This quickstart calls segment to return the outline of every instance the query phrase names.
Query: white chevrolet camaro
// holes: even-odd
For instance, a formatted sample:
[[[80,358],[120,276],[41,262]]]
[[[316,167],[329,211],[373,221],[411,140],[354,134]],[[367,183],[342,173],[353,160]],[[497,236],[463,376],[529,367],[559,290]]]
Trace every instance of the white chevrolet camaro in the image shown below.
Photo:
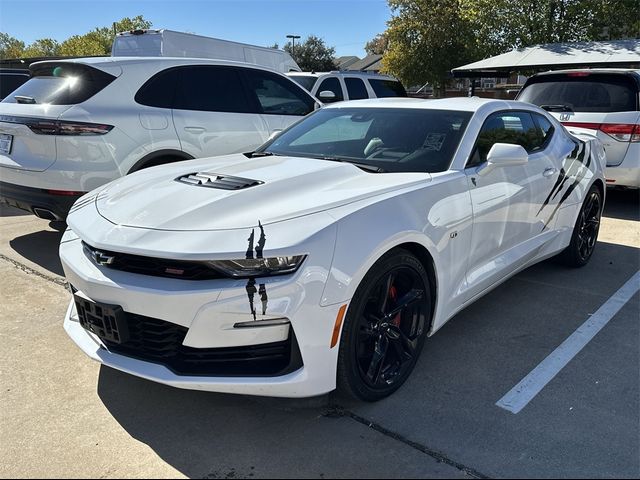
[[[254,152],[195,160],[143,170],[113,182],[82,197],[72,208],[60,247],[61,259],[73,296],[63,325],[72,339],[91,358],[118,370],[176,387],[221,392],[290,397],[314,396],[339,388],[348,394],[370,402],[385,397],[401,386],[413,370],[426,339],[463,308],[520,270],[556,254],[570,266],[584,266],[594,251],[604,199],[604,149],[595,137],[570,135],[560,123],[538,107],[520,102],[462,98],[437,100],[392,99],[343,102],[314,112]]]

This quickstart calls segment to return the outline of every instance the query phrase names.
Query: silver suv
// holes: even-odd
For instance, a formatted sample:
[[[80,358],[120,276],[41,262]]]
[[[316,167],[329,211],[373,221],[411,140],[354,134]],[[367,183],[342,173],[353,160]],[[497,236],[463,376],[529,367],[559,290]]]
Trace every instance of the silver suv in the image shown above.
[[[386,75],[353,71],[333,71],[324,73],[306,72],[291,72],[287,74],[290,78],[294,80],[313,95],[324,103],[329,103],[347,100],[353,100],[373,98],[396,97],[406,97],[407,94],[402,84],[396,78]]]
[[[518,96],[517,100],[533,103],[547,110],[562,122],[569,130],[576,127],[590,130],[603,142],[607,157],[606,179],[608,186],[615,186],[640,188],[640,71],[629,69],[577,69],[575,70],[554,71],[538,74],[528,79]]]

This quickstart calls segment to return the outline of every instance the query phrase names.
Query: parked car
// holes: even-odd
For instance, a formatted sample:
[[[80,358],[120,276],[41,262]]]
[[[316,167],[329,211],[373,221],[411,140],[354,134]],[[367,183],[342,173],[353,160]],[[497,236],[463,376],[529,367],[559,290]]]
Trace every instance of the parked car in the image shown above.
[[[387,75],[353,71],[334,71],[325,73],[305,72],[293,72],[286,74],[297,82],[313,95],[324,103],[329,103],[347,100],[353,100],[373,98],[398,97],[408,97],[402,84],[396,79]]]
[[[64,220],[72,203],[83,194],[120,176],[152,166],[188,159],[253,150],[266,141],[270,135],[285,128],[313,110],[318,104],[310,94],[284,75],[255,65],[206,59],[139,58],[115,58],[103,57],[34,63],[31,67],[32,78],[0,103],[0,197],[10,204],[51,220]]]
[[[162,56],[167,57],[206,58],[245,62],[260,65],[283,73],[302,70],[287,52],[277,49],[247,44],[187,33],[163,29],[139,29],[116,34],[112,47],[112,56],[117,57],[137,56],[148,57]]]
[[[23,69],[4,68],[0,68],[0,100],[2,100],[28,80],[30,75],[29,70]]]
[[[585,266],[594,251],[604,199],[604,153],[600,142],[592,136],[574,137],[542,109],[521,102],[458,98],[437,100],[390,99],[343,102],[317,110],[252,153],[189,161],[134,173],[86,195],[73,206],[60,247],[60,259],[74,295],[63,323],[68,334],[87,355],[103,364],[154,381],[182,388],[257,395],[301,397],[323,394],[339,386],[345,393],[364,400],[382,399],[400,387],[413,370],[425,340],[463,308],[520,270],[558,253],[569,266]]]
[[[640,188],[640,71],[628,69],[577,69],[542,73],[529,78],[517,97],[518,100],[532,103],[548,110],[568,128],[584,128],[589,130],[603,142],[607,157],[606,180],[609,186]]]

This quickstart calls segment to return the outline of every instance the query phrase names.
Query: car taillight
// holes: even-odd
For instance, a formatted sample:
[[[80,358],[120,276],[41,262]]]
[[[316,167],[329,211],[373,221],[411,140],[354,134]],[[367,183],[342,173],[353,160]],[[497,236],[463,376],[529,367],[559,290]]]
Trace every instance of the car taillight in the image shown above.
[[[111,125],[80,122],[53,120],[46,120],[30,119],[23,123],[30,128],[34,133],[44,135],[103,135],[114,129]]]
[[[576,127],[594,130],[599,130],[617,140],[623,142],[631,142],[635,143],[640,142],[640,125],[634,124],[604,124],[580,122],[562,122],[565,127]]]

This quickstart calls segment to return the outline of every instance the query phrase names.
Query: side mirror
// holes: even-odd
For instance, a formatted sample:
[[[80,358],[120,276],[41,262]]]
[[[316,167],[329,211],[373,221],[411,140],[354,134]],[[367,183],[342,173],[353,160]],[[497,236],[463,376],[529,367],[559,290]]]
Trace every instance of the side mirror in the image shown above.
[[[331,102],[336,100],[336,96],[334,92],[327,90],[319,92],[318,97],[321,100],[325,102]]]
[[[478,168],[478,175],[485,175],[496,168],[501,167],[524,165],[528,164],[528,153],[522,146],[518,145],[502,143],[496,143],[491,148],[487,156],[487,162]]]

